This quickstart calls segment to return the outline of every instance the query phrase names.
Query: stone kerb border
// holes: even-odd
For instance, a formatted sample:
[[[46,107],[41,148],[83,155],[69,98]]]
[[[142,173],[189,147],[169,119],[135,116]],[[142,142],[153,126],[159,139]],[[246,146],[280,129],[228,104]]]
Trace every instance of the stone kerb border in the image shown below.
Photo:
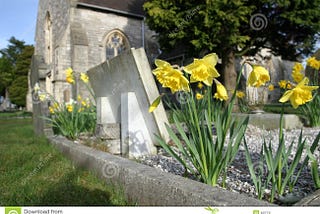
[[[94,172],[108,183],[120,187],[123,191],[126,197],[129,202],[136,203],[140,206],[219,206],[275,206],[272,204],[262,201],[216,187],[212,187],[202,183],[168,173],[163,172],[157,169],[123,158],[116,156],[79,144],[72,142],[61,136],[49,136],[48,139],[53,144],[65,155],[70,159],[78,166],[83,167]]]

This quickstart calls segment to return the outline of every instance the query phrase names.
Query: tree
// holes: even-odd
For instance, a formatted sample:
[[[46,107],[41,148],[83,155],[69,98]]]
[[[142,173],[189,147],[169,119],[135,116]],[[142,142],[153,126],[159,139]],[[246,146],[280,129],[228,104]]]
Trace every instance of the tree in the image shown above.
[[[25,106],[25,102],[26,96],[28,89],[28,72],[30,68],[31,60],[34,51],[34,47],[31,45],[25,45],[26,42],[15,39],[13,36],[9,41],[9,45],[4,49],[0,50],[1,55],[0,60],[0,94],[5,95],[7,90],[9,93],[11,102],[19,106]]]
[[[146,21],[149,27],[158,33],[160,46],[164,52],[168,52],[174,49],[174,47],[184,47],[188,56],[200,57],[209,52],[216,52],[222,59],[222,74],[225,82],[233,78],[232,76],[236,75],[233,66],[235,56],[250,55],[254,54],[262,48],[270,48],[275,55],[280,55],[285,59],[296,60],[304,54],[309,54],[314,51],[315,42],[319,39],[320,25],[320,0],[239,0],[149,0],[143,5],[147,15]],[[225,86],[230,90],[234,87],[235,82]]]
[[[5,92],[6,90],[10,85],[13,79],[13,71],[12,66],[10,62],[7,58],[3,57],[1,57],[0,60],[0,95],[5,95]]]
[[[30,69],[31,59],[34,52],[34,47],[30,45],[26,45],[23,49],[21,53],[17,56],[15,67],[15,75],[16,77],[11,84],[8,90],[10,95],[11,102],[14,103],[19,106],[25,106],[26,104],[26,97],[28,89],[28,73]]]

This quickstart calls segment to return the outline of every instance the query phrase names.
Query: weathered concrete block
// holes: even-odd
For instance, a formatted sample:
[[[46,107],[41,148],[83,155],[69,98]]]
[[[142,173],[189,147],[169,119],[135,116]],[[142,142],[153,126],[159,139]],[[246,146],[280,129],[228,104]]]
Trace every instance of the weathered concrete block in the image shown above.
[[[144,155],[156,154],[157,151],[152,141],[152,135],[154,134],[149,132],[148,127],[143,117],[142,111],[136,96],[134,92],[127,93],[121,93],[121,136],[122,150],[122,154],[131,158],[135,158]]]
[[[118,123],[109,123],[107,124],[98,124],[96,125],[96,129],[95,134],[100,138],[105,140],[109,140],[120,139],[120,124]]]
[[[192,180],[179,176],[163,172],[157,169],[123,158],[90,148],[80,144],[76,144],[60,136],[49,138],[50,142],[54,144],[77,165],[93,171],[107,183],[114,185],[122,189],[127,200],[132,203],[136,203],[140,206],[275,206],[269,203],[252,198],[245,195],[229,191],[218,187],[214,187]]]
[[[320,189],[316,191],[310,195],[306,197],[300,201],[295,204],[295,206],[320,206]]]
[[[279,129],[280,125],[280,114],[264,113],[260,114],[234,114],[235,117],[239,118],[243,118],[249,116],[249,124],[262,128],[270,130],[271,129]],[[303,124],[302,123],[297,115],[290,114],[287,114],[283,115],[283,128],[285,129],[289,129],[302,128]]]
[[[117,115],[113,112],[112,111],[110,100],[108,97],[97,97],[96,99],[97,117],[97,124],[108,123],[116,123],[117,121],[115,115]]]

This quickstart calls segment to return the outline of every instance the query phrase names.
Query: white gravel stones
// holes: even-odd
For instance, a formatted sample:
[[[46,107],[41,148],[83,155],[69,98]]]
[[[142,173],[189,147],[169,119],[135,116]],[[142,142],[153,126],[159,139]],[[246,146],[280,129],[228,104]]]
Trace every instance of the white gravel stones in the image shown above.
[[[240,150],[235,159],[229,168],[226,183],[226,188],[231,191],[248,194],[249,196],[256,197],[256,192],[247,167],[243,144],[242,143]],[[263,138],[265,138],[267,143],[271,140],[274,152],[277,150],[279,142],[279,130],[264,130],[249,124],[245,135],[249,150],[254,163],[259,160],[259,155],[263,142]],[[184,168],[181,164],[171,157],[160,147],[158,154],[153,156],[146,156],[139,159],[141,163],[158,168],[163,171],[183,176],[184,172]],[[302,172],[293,192],[299,198],[303,197],[315,191],[312,178],[310,173],[310,169],[306,168]],[[291,130],[284,130],[285,142],[287,148],[293,140],[295,142],[292,154],[294,154],[296,147],[296,143],[300,134],[301,129],[295,129]],[[312,142],[320,131],[320,128],[307,128],[303,127],[303,138],[306,138],[307,145],[311,146]],[[320,163],[320,149],[318,145],[315,154]],[[270,194],[270,189],[266,189],[266,194]],[[302,161],[306,155],[305,151],[302,156]],[[223,180],[219,179],[219,184],[220,186]],[[198,179],[194,177],[191,179]]]

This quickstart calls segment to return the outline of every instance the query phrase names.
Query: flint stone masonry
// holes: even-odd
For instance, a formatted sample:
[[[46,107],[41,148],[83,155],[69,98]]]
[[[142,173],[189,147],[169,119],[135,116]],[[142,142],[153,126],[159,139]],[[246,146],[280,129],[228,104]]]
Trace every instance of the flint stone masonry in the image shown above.
[[[214,187],[195,181],[168,173],[163,172],[157,169],[131,161],[127,159],[116,156],[84,146],[85,145],[76,144],[60,136],[49,137],[50,142],[54,144],[61,152],[73,161],[76,165],[90,170],[94,172],[108,184],[114,185],[123,191],[127,200],[140,206],[230,206],[275,206],[263,201],[259,201],[241,194],[227,191],[218,187]]]
[[[113,135],[112,130],[103,128],[103,126],[112,126],[112,124],[120,124],[121,130],[121,143],[120,148],[124,148],[122,152],[129,152],[129,157],[136,157],[140,155],[154,154],[156,151],[153,145],[157,142],[155,134],[160,136],[168,141],[169,137],[165,125],[168,121],[162,102],[153,113],[149,113],[148,109],[151,104],[159,95],[159,93],[148,62],[144,49],[132,49],[91,69],[87,72],[91,81],[92,87],[95,93],[97,102],[97,126],[105,130],[104,137],[108,137]]]

